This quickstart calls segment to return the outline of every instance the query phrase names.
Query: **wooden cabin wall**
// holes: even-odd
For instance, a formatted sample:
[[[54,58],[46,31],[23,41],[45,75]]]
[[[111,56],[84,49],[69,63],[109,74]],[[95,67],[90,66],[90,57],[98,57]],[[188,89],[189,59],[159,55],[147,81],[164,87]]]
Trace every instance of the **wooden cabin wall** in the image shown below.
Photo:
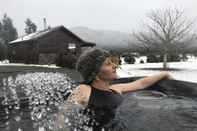
[[[80,41],[76,39],[67,33],[64,32],[60,30],[58,31],[56,31],[47,35],[48,36],[43,37],[38,40],[39,42],[39,53],[56,53],[68,51],[68,44],[71,43],[75,43],[77,47],[77,53],[80,49],[79,50],[80,46]]]
[[[73,53],[78,57],[81,53],[82,52],[82,48],[89,48],[87,47],[81,47],[83,41],[82,41],[78,39],[74,36],[68,32],[66,32],[62,30],[56,30],[42,36],[41,36],[35,40],[25,41],[19,42],[21,43],[16,43],[10,44],[9,49],[9,60],[12,62],[18,63],[37,64],[47,64],[47,58],[50,63],[51,64],[55,64],[54,61],[55,57],[58,57],[60,53],[61,53],[65,54],[70,52],[68,48],[69,43],[74,43],[76,46],[75,52],[71,52]],[[46,62],[44,59],[46,56]],[[43,59],[44,60],[39,60],[39,59]],[[15,52],[15,54],[12,53]]]

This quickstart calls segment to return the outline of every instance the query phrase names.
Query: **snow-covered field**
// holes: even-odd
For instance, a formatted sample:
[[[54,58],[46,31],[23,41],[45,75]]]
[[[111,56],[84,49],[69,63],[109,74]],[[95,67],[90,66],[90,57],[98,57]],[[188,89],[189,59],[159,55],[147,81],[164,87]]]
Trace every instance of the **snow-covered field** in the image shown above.
[[[29,66],[36,67],[41,67],[54,68],[61,68],[59,67],[54,64],[49,65],[45,65],[31,64],[17,63],[9,63],[9,61],[7,60],[3,60],[5,61],[0,61],[0,66],[8,66],[6,65],[13,66],[27,66],[31,67]]]
[[[180,80],[188,81],[193,82],[197,82],[197,57],[189,56],[188,56],[189,58],[187,62],[174,62],[168,63],[168,66],[171,68],[181,69],[179,70],[169,71],[169,72],[175,79]],[[139,62],[136,62],[136,64],[126,64],[123,62],[122,66],[121,64],[121,69],[119,69],[118,68],[117,73],[119,77],[124,77],[141,76],[145,76],[155,74],[160,72],[162,71],[156,70],[147,70],[143,68],[160,68],[162,67],[162,63],[149,63],[139,64]],[[61,68],[55,65],[40,65],[30,64],[14,63],[10,63],[7,61],[0,61],[0,66],[7,66],[5,65],[14,66],[20,66],[37,67],[56,68]],[[143,60],[145,60],[144,56],[143,58],[142,56]],[[140,59],[142,58],[138,58]],[[137,60],[139,61],[141,60]]]
[[[169,72],[175,79],[180,80],[188,81],[193,82],[197,82],[197,60],[191,60],[193,61],[181,62],[172,62],[168,64],[170,68],[174,68],[179,69],[181,70],[169,71]],[[146,63],[144,64],[125,64],[121,65],[121,68],[123,69],[119,69],[118,68],[117,73],[119,76],[120,77],[140,76],[145,76],[155,74],[160,72],[162,71],[156,70],[145,70],[141,68],[160,68],[162,67],[162,63]]]

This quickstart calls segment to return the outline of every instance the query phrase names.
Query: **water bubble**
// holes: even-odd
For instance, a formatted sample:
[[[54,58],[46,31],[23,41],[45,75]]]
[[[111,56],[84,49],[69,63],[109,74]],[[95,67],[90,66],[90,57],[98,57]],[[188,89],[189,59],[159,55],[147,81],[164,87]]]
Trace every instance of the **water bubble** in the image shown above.
[[[67,118],[65,118],[65,123],[68,123],[69,121],[69,119]]]
[[[15,119],[18,123],[21,119],[21,117],[20,116],[16,116]]]
[[[20,128],[18,128],[18,131],[24,131]]]
[[[45,131],[44,127],[39,127],[39,131]]]

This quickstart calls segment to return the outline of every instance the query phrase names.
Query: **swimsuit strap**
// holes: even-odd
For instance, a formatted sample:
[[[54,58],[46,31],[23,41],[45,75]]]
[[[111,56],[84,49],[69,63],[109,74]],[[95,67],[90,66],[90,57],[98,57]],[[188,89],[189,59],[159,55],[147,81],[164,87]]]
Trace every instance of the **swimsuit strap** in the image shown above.
[[[91,85],[91,84],[89,85],[93,88],[90,89],[94,89],[105,92],[110,92],[111,90],[111,92],[115,93],[119,93],[118,92],[114,90],[109,88],[110,91],[109,91],[98,89]]]

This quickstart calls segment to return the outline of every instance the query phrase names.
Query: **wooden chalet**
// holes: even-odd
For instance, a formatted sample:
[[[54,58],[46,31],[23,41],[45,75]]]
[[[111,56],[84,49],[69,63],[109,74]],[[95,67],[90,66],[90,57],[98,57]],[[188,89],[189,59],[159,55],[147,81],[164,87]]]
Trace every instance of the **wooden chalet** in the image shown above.
[[[38,64],[55,64],[55,62],[59,54],[72,53],[76,55],[78,57],[85,49],[90,48],[96,45],[96,44],[88,42],[86,42],[63,26],[59,26],[53,28],[33,33],[22,37],[10,42],[8,46],[8,58],[11,63],[17,63]]]

